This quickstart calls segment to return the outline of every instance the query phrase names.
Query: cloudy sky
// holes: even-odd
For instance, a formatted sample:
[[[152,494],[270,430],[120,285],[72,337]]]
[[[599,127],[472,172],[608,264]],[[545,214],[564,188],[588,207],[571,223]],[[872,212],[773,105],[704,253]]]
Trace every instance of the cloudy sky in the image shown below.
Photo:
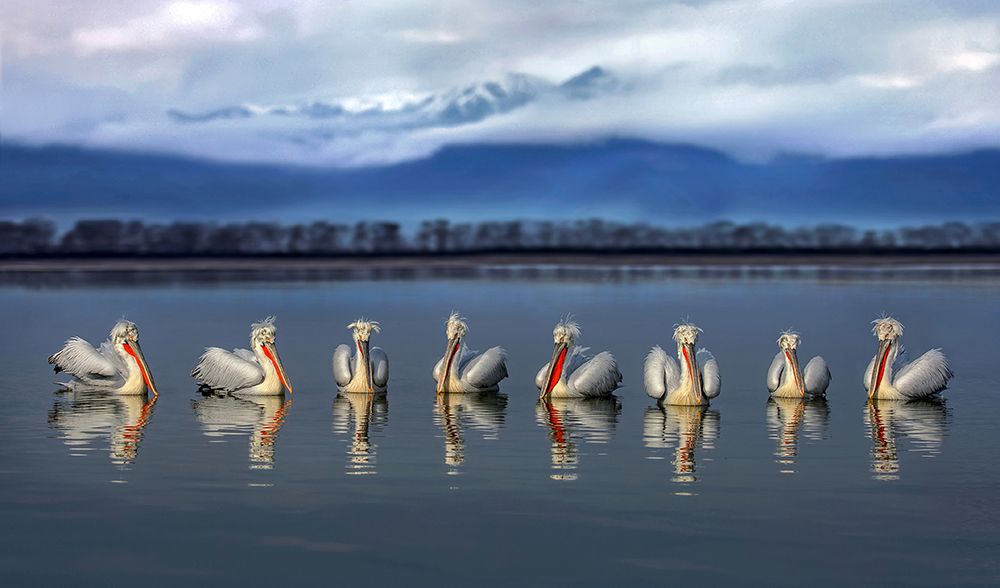
[[[616,0],[449,0],[434,2],[326,0],[118,0],[5,0],[2,15],[2,129],[4,140],[33,143],[57,142],[235,160],[347,166],[381,164],[422,157],[447,144],[490,142],[570,142],[622,136],[719,148],[742,159],[763,160],[785,151],[834,157],[935,152],[1000,146],[1000,4],[994,0],[811,0]],[[474,84],[498,80],[506,101],[456,114],[447,108],[470,86],[478,96],[497,98]],[[558,85],[595,65],[602,69],[600,83],[578,95]]]

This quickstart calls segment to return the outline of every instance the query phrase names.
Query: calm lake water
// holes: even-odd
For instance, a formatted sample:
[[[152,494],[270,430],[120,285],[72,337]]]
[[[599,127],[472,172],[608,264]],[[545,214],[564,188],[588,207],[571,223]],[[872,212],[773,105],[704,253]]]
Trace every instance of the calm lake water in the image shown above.
[[[997,584],[1000,580],[1000,410],[997,334],[1000,330],[996,276],[838,272],[773,273],[556,271],[549,269],[464,276],[335,280],[267,279],[206,283],[193,280],[49,276],[0,282],[7,336],[0,378],[0,562],[5,584],[280,584],[609,585],[670,582],[838,585],[849,583]],[[144,350],[162,395],[153,406],[136,399],[56,393],[47,357],[73,334],[97,344],[122,315],[138,323]],[[876,346],[868,322],[885,310],[903,321],[910,354],[941,345],[957,374],[942,403],[866,405],[861,375]],[[246,347],[250,322],[277,314],[278,346],[296,393],[283,399],[203,398],[188,374],[204,346]],[[710,408],[658,408],[641,389],[641,362],[652,344],[669,345],[673,324],[687,317],[705,330],[699,343],[713,351],[721,365],[724,391]],[[626,381],[614,401],[536,403],[533,374],[551,356],[551,325],[571,311],[583,326],[582,344],[616,354]],[[454,308],[469,318],[472,348],[502,345],[508,350],[510,376],[499,395],[436,398],[430,370],[444,348],[443,322]],[[338,397],[329,365],[334,346],[349,339],[346,323],[361,315],[381,321],[384,330],[374,340],[390,357],[390,385],[386,398]],[[803,333],[800,357],[825,356],[834,378],[826,402],[769,402],[764,380],[779,330],[789,326]]]

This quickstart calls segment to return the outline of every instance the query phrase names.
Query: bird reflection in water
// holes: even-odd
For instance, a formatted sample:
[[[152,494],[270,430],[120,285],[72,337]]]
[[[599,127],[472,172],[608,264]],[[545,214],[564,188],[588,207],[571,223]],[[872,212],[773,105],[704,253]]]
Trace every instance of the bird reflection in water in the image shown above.
[[[900,464],[899,455],[902,440],[907,439],[910,446],[908,451],[916,453],[922,457],[929,458],[938,456],[944,437],[947,432],[947,407],[943,401],[910,401],[875,400],[868,402],[864,410],[864,422],[868,426],[872,443],[872,471],[874,479],[890,481],[899,479]]]
[[[274,396],[250,395],[240,397],[229,394],[210,393],[193,401],[193,409],[206,437],[210,437],[213,442],[225,442],[225,437],[249,435],[248,455],[251,469],[272,470],[275,460],[275,442],[292,401],[281,395]]]
[[[349,475],[377,474],[377,444],[371,442],[370,435],[373,431],[377,433],[384,429],[388,421],[388,408],[387,395],[383,393],[373,393],[341,392],[335,397],[332,410],[333,414],[332,429],[336,435],[350,436],[350,443],[347,448],[347,463],[344,472]]]
[[[452,393],[437,394],[434,407],[434,421],[442,429],[444,440],[444,463],[449,466],[448,475],[457,475],[461,473],[460,467],[465,463],[465,430],[471,430],[480,434],[483,440],[492,441],[499,439],[500,432],[504,425],[507,402],[507,395],[495,392]]]
[[[775,457],[777,462],[781,467],[781,473],[791,474],[795,473],[796,458],[798,454],[799,437],[800,432],[807,442],[814,443],[825,439],[829,420],[830,411],[825,397],[816,397],[810,398],[773,396],[768,399],[766,407],[766,421],[769,438],[776,442]]]
[[[128,466],[136,460],[144,429],[152,417],[157,396],[150,398],[145,395],[122,395],[101,391],[79,391],[59,393],[50,411],[48,421],[50,425],[58,430],[63,441],[69,447],[73,456],[82,456],[92,449],[91,444],[96,439],[108,437],[110,445],[110,460],[118,466]]]
[[[577,470],[579,463],[578,443],[581,439],[586,444],[607,444],[613,437],[621,407],[617,398],[613,396],[589,398],[552,398],[540,400],[535,409],[539,425],[547,427],[549,432],[552,471],[550,479],[571,481],[578,479]]]
[[[720,427],[720,412],[704,406],[663,405],[647,408],[644,417],[643,428],[644,442],[647,448],[656,450],[665,449],[673,449],[674,483],[690,483],[696,481],[696,449],[709,450],[714,449],[714,444],[719,435]]]

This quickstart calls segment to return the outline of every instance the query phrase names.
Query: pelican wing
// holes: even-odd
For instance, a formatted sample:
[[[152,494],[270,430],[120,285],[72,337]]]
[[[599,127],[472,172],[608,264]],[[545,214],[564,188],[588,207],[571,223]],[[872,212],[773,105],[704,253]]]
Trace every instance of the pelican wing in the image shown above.
[[[711,353],[706,349],[699,349],[696,354],[696,360],[700,368],[703,389],[705,396],[710,399],[717,397],[721,391],[721,376],[717,361]]]
[[[866,391],[871,392],[869,389],[877,355],[872,357],[865,371],[863,378],[863,386]]]
[[[946,388],[948,381],[953,375],[948,365],[947,359],[940,349],[932,349],[901,368],[894,378],[893,385],[898,391],[910,399],[924,398],[937,393]]]
[[[340,386],[346,386],[351,382],[352,378],[351,349],[349,346],[342,344],[335,349],[333,356],[332,365],[335,382]]]
[[[654,346],[647,356],[644,365],[644,382],[646,391],[649,396],[658,400],[664,397],[667,391],[676,386],[680,378],[680,371],[676,361],[672,358],[659,346]]]
[[[124,371],[124,367],[115,355],[110,343],[106,343],[101,346],[101,351],[96,350],[90,343],[79,337],[74,337],[67,340],[63,348],[48,358],[48,362],[54,365],[56,373],[65,372],[82,380],[105,380],[121,376]]]
[[[508,375],[506,364],[506,352],[500,347],[493,347],[481,353],[468,351],[463,359],[460,371],[460,379],[477,388],[489,388],[495,386]]]
[[[831,373],[825,360],[820,356],[816,356],[811,359],[805,367],[803,374],[805,389],[809,394],[818,395],[825,394],[828,387],[832,379]]]
[[[376,386],[383,387],[387,385],[389,374],[389,366],[386,352],[381,347],[372,347],[369,353],[370,360],[372,363],[373,373],[372,371],[373,383]]]
[[[770,392],[774,392],[780,386],[782,374],[784,370],[785,361],[783,352],[779,351],[775,356],[767,372],[767,388]]]
[[[572,372],[568,382],[570,387],[585,396],[597,396],[609,394],[622,383],[622,375],[617,367],[616,360],[610,352],[602,352],[586,361]]]
[[[220,390],[233,391],[253,386],[263,381],[265,374],[255,358],[251,361],[245,358],[254,356],[245,350],[238,350],[232,352],[216,347],[210,347],[205,350],[192,374],[202,384],[210,388]]]
[[[433,379],[436,381],[439,381],[443,368],[444,357],[441,357],[435,365],[432,372]]]

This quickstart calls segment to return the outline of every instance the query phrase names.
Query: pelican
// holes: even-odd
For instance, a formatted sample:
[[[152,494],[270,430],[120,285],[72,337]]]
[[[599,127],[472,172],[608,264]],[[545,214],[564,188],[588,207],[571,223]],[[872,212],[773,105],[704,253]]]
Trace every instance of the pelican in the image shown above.
[[[947,359],[940,349],[932,349],[911,362],[907,361],[906,354],[899,342],[904,328],[898,321],[890,317],[883,317],[873,321],[873,334],[877,337],[879,344],[877,352],[867,367],[864,377],[864,383],[870,400],[906,400],[925,399],[933,396],[947,387],[948,381],[953,375],[948,365]]]
[[[347,326],[351,330],[356,349],[352,363],[350,347],[342,344],[336,348],[333,357],[333,371],[335,380],[341,392],[355,392],[376,393],[385,392],[388,379],[388,361],[386,353],[379,347],[369,348],[369,340],[372,333],[378,333],[382,330],[378,322],[360,318]]]
[[[66,372],[74,377],[73,381],[57,383],[68,391],[91,390],[101,390],[124,395],[140,395],[150,391],[154,396],[158,394],[138,340],[139,336],[137,325],[124,319],[117,322],[111,330],[109,337],[97,350],[83,338],[73,337],[66,341],[62,349],[48,358],[48,363],[53,364],[55,373]]]
[[[252,324],[250,340],[252,351],[244,349],[235,349],[231,352],[217,347],[206,348],[197,365],[191,373],[198,381],[202,389],[254,395],[282,395],[285,388],[292,394],[292,388],[288,381],[275,345],[276,329],[273,315],[260,322]]]
[[[781,333],[777,341],[779,352],[775,355],[767,375],[767,387],[773,397],[792,397],[803,398],[807,396],[815,396],[824,395],[831,380],[831,375],[825,360],[819,356],[813,357],[807,364],[804,371],[800,369],[796,350],[801,340],[800,335],[790,330]]]
[[[468,350],[464,343],[464,338],[468,330],[467,322],[457,313],[453,311],[446,323],[447,344],[443,357],[438,361],[433,370],[433,376],[437,384],[437,393],[460,393],[493,392],[498,391],[500,381],[508,376],[505,351],[500,347],[493,347],[482,353]]]
[[[653,347],[647,356],[644,367],[644,377],[647,394],[662,404],[673,405],[708,405],[710,400],[718,396],[721,391],[721,378],[717,362],[710,352],[703,348],[695,352],[695,346],[701,329],[692,324],[683,323],[675,327],[673,338],[677,344],[677,356],[683,369],[658,346]]]
[[[535,378],[536,387],[541,391],[540,398],[578,398],[608,396],[621,385],[622,377],[612,353],[602,352],[591,358],[586,353],[589,348],[576,346],[575,341],[581,336],[581,328],[567,316],[563,321],[559,322],[553,329],[554,347],[552,359],[540,369]]]

